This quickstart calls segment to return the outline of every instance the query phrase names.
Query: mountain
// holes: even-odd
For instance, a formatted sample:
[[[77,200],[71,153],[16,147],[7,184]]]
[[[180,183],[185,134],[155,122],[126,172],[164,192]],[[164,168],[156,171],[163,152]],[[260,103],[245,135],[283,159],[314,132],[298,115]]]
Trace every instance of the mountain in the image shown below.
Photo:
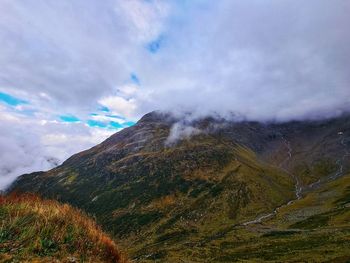
[[[114,242],[105,234],[101,230],[95,223],[95,222],[79,211],[66,204],[61,204],[56,201],[47,200],[43,200],[33,195],[12,195],[8,196],[0,196],[0,217],[1,221],[0,236],[0,262],[105,262],[126,263],[127,261],[118,249]]]
[[[185,120],[167,113],[153,112],[144,116],[138,123],[115,134],[97,146],[72,156],[60,166],[49,171],[23,175],[14,183],[10,191],[32,192],[72,204],[95,216],[99,224],[116,238],[121,246],[136,262],[230,262],[246,260],[252,262],[264,260],[273,262],[328,261],[347,262],[350,258],[350,248],[346,245],[350,240],[350,180],[349,175],[350,159],[350,117],[346,116],[320,121],[297,121],[282,123],[263,123],[247,121],[232,121],[211,117],[193,120]]]

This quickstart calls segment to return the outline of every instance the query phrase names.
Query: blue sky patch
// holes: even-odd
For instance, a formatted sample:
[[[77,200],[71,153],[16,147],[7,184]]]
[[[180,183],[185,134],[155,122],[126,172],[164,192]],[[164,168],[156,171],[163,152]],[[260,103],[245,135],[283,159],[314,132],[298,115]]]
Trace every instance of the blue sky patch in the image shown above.
[[[36,114],[35,113],[39,112],[35,109],[26,109],[18,111],[19,113],[26,116],[32,117]]]
[[[137,85],[140,85],[140,81],[138,77],[135,73],[131,73],[130,78],[133,83]]]
[[[105,117],[120,119],[125,120],[125,117],[117,115],[113,115],[109,114],[104,116],[107,116]]]
[[[106,128],[107,126],[107,124],[100,121],[92,120],[88,120],[87,123],[87,125],[91,127]]]
[[[60,118],[61,121],[70,123],[79,122],[80,120],[80,119],[72,115],[61,115]]]
[[[17,98],[5,93],[1,92],[0,93],[0,101],[5,103],[11,106],[17,106],[23,104],[28,104],[28,102],[24,100]]]
[[[158,52],[160,48],[163,41],[163,37],[160,37],[155,40],[149,43],[148,43],[146,47],[148,51],[154,54]]]
[[[124,122],[122,125],[125,127],[130,127],[136,124],[136,123],[132,121],[127,121],[129,122]]]
[[[101,106],[99,109],[99,111],[106,112],[110,112],[110,109],[109,108],[105,106]]]
[[[115,128],[120,129],[118,128],[123,128],[124,126],[119,123],[112,121],[108,124],[113,128]]]

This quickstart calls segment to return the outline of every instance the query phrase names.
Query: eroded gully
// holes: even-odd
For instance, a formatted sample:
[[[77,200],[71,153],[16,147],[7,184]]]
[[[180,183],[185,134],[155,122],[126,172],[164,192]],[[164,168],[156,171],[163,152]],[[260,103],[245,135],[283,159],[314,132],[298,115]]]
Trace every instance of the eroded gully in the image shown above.
[[[261,223],[277,215],[278,211],[282,208],[286,207],[292,204],[296,201],[302,198],[302,193],[305,191],[309,191],[318,188],[322,184],[334,180],[343,175],[344,166],[344,162],[347,156],[350,156],[350,152],[347,150],[347,146],[345,140],[347,139],[340,133],[341,138],[340,141],[344,148],[344,154],[341,158],[336,161],[338,168],[337,172],[328,176],[328,177],[323,180],[319,180],[305,187],[301,187],[299,178],[291,173],[286,169],[284,168],[285,164],[291,160],[293,151],[290,142],[282,135],[282,139],[287,149],[287,157],[280,163],[279,167],[282,169],[292,177],[295,183],[295,199],[291,200],[288,202],[277,207],[270,213],[259,216],[253,220],[245,222],[237,225],[240,226],[245,226],[257,224]]]

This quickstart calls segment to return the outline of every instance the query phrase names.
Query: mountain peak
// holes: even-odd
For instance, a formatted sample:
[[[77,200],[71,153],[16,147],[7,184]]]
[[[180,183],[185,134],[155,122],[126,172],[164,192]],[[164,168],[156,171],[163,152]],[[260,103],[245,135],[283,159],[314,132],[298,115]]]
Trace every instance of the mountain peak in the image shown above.
[[[299,254],[298,259],[302,259],[304,254],[287,245],[308,238],[294,234],[292,230],[302,234],[313,221],[312,216],[324,218],[326,212],[344,222],[341,215],[348,204],[346,190],[350,183],[346,178],[350,167],[350,118],[341,117],[329,120],[279,123],[263,123],[244,121],[230,121],[208,117],[197,120],[177,117],[167,113],[152,112],[147,114],[135,125],[118,132],[97,146],[73,156],[60,166],[48,172],[23,175],[14,184],[12,190],[36,192],[48,197],[71,203],[95,215],[99,222],[123,244],[132,257],[140,261],[155,260],[176,262],[176,255],[198,262],[207,260],[200,252],[211,251],[212,242],[228,242],[233,246],[221,245],[221,254],[233,261],[244,259],[234,247],[250,246],[250,237],[261,245],[265,244],[261,232],[271,236],[270,242],[278,242],[276,235],[286,235],[285,251]],[[178,131],[178,141],[168,146],[168,138]],[[213,252],[207,252],[219,262],[219,256]],[[343,231],[336,237],[342,242]],[[236,240],[234,236],[241,236],[244,242]],[[254,253],[246,253],[252,261]],[[327,192],[327,202],[321,192]],[[319,204],[313,200],[323,200]],[[258,249],[258,253],[267,253]],[[319,236],[326,235],[320,231]],[[133,243],[132,249],[127,245]]]
[[[145,114],[137,123],[139,124],[144,123],[159,122],[168,123],[170,124],[178,120],[177,119],[171,112],[157,111],[152,111],[152,112]]]

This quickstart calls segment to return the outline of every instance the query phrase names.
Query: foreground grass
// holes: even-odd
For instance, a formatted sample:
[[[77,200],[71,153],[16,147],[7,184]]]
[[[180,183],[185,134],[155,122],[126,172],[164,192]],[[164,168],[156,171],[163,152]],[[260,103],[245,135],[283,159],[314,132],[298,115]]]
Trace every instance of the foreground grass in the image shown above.
[[[32,195],[13,195],[9,196],[0,196],[0,262],[121,262],[128,262],[118,249],[115,243],[105,234],[101,230],[94,221],[83,213],[66,204],[61,204],[55,201],[49,200],[43,200],[36,196]]]

